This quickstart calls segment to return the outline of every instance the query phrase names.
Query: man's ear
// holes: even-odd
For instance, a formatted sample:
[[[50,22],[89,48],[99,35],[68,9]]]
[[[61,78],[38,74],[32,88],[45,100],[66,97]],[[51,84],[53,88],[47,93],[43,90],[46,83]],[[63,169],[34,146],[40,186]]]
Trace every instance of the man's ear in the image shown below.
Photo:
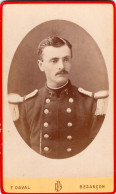
[[[40,60],[38,60],[38,65],[41,71],[44,71],[44,63]]]

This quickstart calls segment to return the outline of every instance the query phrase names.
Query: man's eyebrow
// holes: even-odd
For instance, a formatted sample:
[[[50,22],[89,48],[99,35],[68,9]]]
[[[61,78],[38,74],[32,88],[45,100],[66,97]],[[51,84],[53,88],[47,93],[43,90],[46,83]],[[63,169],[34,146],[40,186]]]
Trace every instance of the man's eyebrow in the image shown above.
[[[64,58],[70,58],[72,56],[68,55],[66,56],[62,57]]]
[[[48,61],[56,60],[60,59],[58,58],[60,57],[54,57],[52,58]],[[71,58],[71,56],[69,55],[67,55],[63,57],[63,59],[66,58]]]
[[[60,59],[58,57],[54,57],[52,58],[48,61],[56,60]]]
[[[68,59],[72,57],[70,56],[69,54],[68,56],[64,56],[63,59]]]

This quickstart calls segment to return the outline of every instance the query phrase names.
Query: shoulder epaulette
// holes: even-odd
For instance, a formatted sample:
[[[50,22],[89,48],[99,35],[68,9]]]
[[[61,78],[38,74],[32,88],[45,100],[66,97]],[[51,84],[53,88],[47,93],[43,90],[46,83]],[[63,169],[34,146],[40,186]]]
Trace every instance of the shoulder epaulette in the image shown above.
[[[37,89],[35,90],[27,95],[26,95],[23,97],[17,94],[12,93],[8,94],[8,102],[12,104],[18,104],[23,102],[28,99],[33,97],[34,96],[38,93],[38,90]]]
[[[107,110],[108,102],[109,91],[107,90],[97,91],[99,92],[94,93],[87,91],[81,88],[78,89],[79,92],[88,96],[92,97],[97,100],[96,108],[95,113],[96,116],[101,115],[105,115]]]
[[[85,90],[82,88],[78,88],[78,91],[81,93],[91,97],[93,96],[93,93],[89,91]]]
[[[109,91],[107,90],[103,90],[99,91],[95,93],[94,94],[94,98],[96,99],[107,98],[109,95]]]
[[[107,110],[108,102],[109,91],[107,90],[101,90],[103,91],[99,91],[95,93],[94,94],[94,99],[98,100],[97,101],[97,104],[95,114],[96,116],[101,115],[105,115]]]
[[[98,100],[97,101],[96,109],[95,114],[96,116],[101,115],[105,115],[107,110],[108,102],[109,91],[107,90],[103,90],[99,91],[95,93],[94,94],[94,99]]]
[[[18,104],[23,102],[28,99],[33,97],[34,96],[38,93],[38,90],[37,89],[35,90],[29,94],[23,97],[19,96],[21,95],[10,93],[8,96],[9,108],[10,108],[13,121],[15,121],[19,119],[19,109]]]
[[[38,92],[38,89],[35,89],[34,91],[23,97],[24,100],[22,101],[24,101],[35,96]]]
[[[102,90],[95,93],[85,90],[82,88],[78,88],[78,91],[81,93],[94,98],[95,99],[107,98],[109,95],[109,91],[107,90]]]
[[[22,97],[19,95],[14,93],[10,93],[9,95],[8,93],[8,102],[12,104],[17,104],[23,102],[23,97]]]
[[[19,119],[19,111],[18,104],[9,103],[9,108],[11,112],[11,114],[13,121],[15,121]]]

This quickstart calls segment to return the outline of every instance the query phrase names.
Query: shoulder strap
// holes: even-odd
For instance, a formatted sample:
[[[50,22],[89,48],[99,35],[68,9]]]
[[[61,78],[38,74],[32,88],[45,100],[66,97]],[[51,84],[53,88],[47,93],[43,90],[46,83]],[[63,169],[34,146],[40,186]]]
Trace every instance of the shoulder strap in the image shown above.
[[[8,95],[9,108],[10,108],[11,113],[13,121],[15,121],[19,119],[19,109],[18,104],[23,102],[30,98],[34,97],[38,92],[37,88],[36,90],[35,90],[29,94],[23,97],[19,96],[21,95],[11,93],[11,94]]]
[[[35,90],[27,95],[26,95],[23,97],[17,94],[12,93],[8,94],[8,102],[12,104],[17,104],[21,103],[30,98],[34,97],[38,92],[38,91],[36,88]]]
[[[99,91],[95,93],[94,94],[94,98],[96,99],[107,98],[109,95],[109,91],[107,90],[103,90]]]
[[[102,90],[95,93],[88,91],[82,88],[78,88],[78,91],[83,94],[94,98],[95,99],[105,98],[109,96],[109,91],[107,90]]]
[[[78,91],[83,94],[89,96],[94,98],[92,99],[95,99],[97,101],[95,114],[96,116],[101,115],[105,115],[106,113],[107,108],[108,104],[108,100],[109,92],[108,90],[102,90],[95,93],[93,93],[89,91],[85,90],[82,88],[78,88]]]
[[[78,91],[83,94],[88,96],[93,97],[93,93],[82,88],[78,88]]]
[[[38,92],[38,89],[35,89],[34,91],[25,96],[24,97],[24,101],[35,96]]]

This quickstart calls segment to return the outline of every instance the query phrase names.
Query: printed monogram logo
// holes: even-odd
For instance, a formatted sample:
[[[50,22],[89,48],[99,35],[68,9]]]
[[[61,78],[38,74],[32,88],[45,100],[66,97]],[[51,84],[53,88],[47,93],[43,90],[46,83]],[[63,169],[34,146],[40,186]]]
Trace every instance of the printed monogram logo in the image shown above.
[[[55,185],[55,189],[58,193],[62,188],[62,183],[61,185],[60,181],[56,181]]]

